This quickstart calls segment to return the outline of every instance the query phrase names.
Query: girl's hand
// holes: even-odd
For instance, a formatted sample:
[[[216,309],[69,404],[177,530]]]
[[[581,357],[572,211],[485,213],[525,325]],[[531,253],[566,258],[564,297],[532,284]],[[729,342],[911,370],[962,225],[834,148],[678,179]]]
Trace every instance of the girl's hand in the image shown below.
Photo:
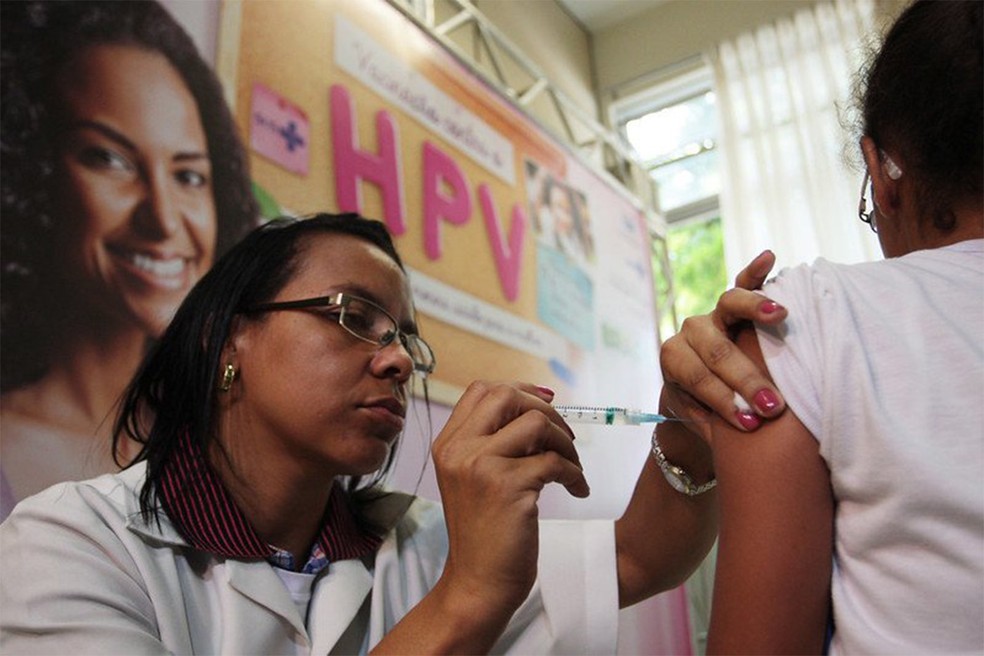
[[[710,314],[685,319],[679,333],[664,342],[660,351],[660,362],[665,383],[673,388],[673,404],[681,416],[695,420],[697,426],[706,426],[711,412],[715,412],[735,427],[744,430],[755,430],[761,423],[760,417],[772,418],[781,414],[785,407],[783,398],[764,372],[740,351],[731,337],[745,321],[774,324],[785,320],[786,309],[757,292],[775,264],[775,258],[771,251],[765,251],[748,264],[736,278],[736,287],[722,294],[715,308]],[[740,408],[735,393],[740,394]]]

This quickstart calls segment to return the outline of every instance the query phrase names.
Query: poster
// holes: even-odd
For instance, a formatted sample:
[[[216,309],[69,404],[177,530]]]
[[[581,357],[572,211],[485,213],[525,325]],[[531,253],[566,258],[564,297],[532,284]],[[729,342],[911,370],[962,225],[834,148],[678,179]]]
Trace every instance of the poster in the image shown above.
[[[422,334],[437,350],[438,368],[431,381],[432,398],[450,404],[472,379],[526,380],[555,388],[558,402],[652,406],[658,393],[658,368],[645,221],[637,206],[620,190],[594,172],[382,0],[297,0],[286,2],[223,2],[216,67],[224,87],[186,97],[188,70],[128,68],[160,45],[143,44],[127,57],[114,52],[100,81],[115,85],[90,91],[97,112],[106,112],[106,99],[141,100],[145,132],[117,129],[136,156],[154,129],[190,128],[191,136],[176,131],[178,160],[198,162],[178,177],[189,182],[207,175],[202,153],[209,153],[211,172],[227,172],[212,194],[198,198],[203,225],[215,225],[216,242],[183,259],[125,252],[122,267],[173,292],[142,316],[113,305],[117,297],[66,266],[50,290],[10,281],[28,270],[15,247],[27,242],[41,245],[41,266],[52,272],[75,259],[32,232],[29,240],[12,237],[19,228],[45,227],[37,206],[28,204],[23,222],[4,204],[4,317],[25,318],[20,301],[41,310],[56,331],[25,322],[16,334],[4,323],[4,399],[0,518],[16,500],[59,481],[85,478],[117,469],[108,450],[114,404],[145,351],[187,291],[217,256],[254,223],[258,203],[265,217],[277,212],[355,211],[385,221],[410,269]],[[587,430],[577,432],[585,474],[606,476],[588,503],[569,498],[558,485],[544,491],[543,516],[618,516],[646,454],[648,430],[621,426],[592,443]],[[6,122],[32,113],[4,112],[4,190],[16,187],[15,179],[40,182],[47,164],[31,156],[23,167],[8,161],[8,138],[21,133]],[[45,40],[29,33],[13,39],[18,24],[4,20],[4,45],[52,52]],[[151,15],[152,33],[189,48],[168,15]],[[20,54],[4,61],[4,90],[20,91],[6,64],[37,74],[35,62]],[[103,153],[88,160],[118,171],[119,157]],[[249,158],[249,180],[236,149],[209,146],[239,142]],[[410,460],[410,489],[417,491],[423,465]],[[234,112],[235,124],[227,127],[221,113],[223,92]],[[421,435],[421,451],[400,453],[426,461],[429,435]],[[60,3],[59,10],[86,13],[88,2]],[[147,9],[140,3],[119,3],[114,15]],[[185,54],[180,59],[202,69],[211,65]],[[172,122],[201,113],[204,124]],[[57,21],[69,31],[83,19]],[[95,75],[77,75],[72,82],[93,82]],[[71,204],[73,221],[81,216],[80,204]],[[60,189],[48,199],[73,198]],[[64,356],[81,344],[78,358]]]
[[[646,224],[640,207],[610,181],[597,174],[394,8],[383,2],[333,0],[329,2],[232,2],[224,4],[217,64],[243,134],[249,134],[253,180],[284,212],[353,211],[386,222],[410,270],[421,332],[435,348],[439,365],[430,380],[434,398],[451,403],[472,379],[527,380],[556,389],[558,402],[653,407],[659,388],[656,327]]]

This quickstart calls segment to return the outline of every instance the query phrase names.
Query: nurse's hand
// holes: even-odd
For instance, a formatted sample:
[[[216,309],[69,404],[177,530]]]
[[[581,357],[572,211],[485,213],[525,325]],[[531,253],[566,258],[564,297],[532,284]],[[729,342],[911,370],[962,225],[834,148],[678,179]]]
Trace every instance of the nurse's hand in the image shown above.
[[[433,445],[433,458],[449,531],[450,551],[445,573],[470,594],[512,612],[526,598],[535,580],[538,551],[538,501],[541,490],[548,483],[559,482],[574,496],[585,497],[589,491],[568,426],[550,404],[553,392],[535,385],[476,382],[469,386]]]
[[[737,327],[748,320],[768,324],[778,324],[786,318],[786,309],[756,291],[763,284],[775,263],[774,253],[765,251],[749,263],[736,278],[736,287],[722,294],[712,313],[687,318],[678,333],[662,344],[660,351],[660,363],[665,383],[673,388],[672,398],[681,415],[696,421],[692,426],[709,441],[710,413],[715,412],[735,427],[744,430],[755,430],[761,423],[760,417],[772,418],[782,413],[785,407],[784,400],[767,375],[738,349],[731,337]],[[743,398],[746,408],[741,408],[736,404],[735,391]]]
[[[517,608],[527,597],[537,576],[538,542],[538,498],[545,484],[560,482],[573,496],[586,497],[589,491],[568,426],[550,404],[553,392],[535,385],[474,382],[467,388],[433,445],[432,452],[448,530],[449,549],[444,571],[434,587],[373,649],[373,653],[487,653],[502,634]]]

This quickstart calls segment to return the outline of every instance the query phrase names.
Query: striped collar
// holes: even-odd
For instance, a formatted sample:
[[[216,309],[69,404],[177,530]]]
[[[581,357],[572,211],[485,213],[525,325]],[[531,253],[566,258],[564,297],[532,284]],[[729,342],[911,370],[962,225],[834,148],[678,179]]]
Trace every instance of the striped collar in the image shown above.
[[[218,475],[203,456],[200,448],[185,431],[164,467],[159,485],[159,494],[164,510],[184,539],[197,549],[229,558],[244,559],[264,559],[279,551],[262,540],[222,483]],[[329,562],[357,558],[376,550],[382,539],[359,522],[344,491],[335,483],[330,494],[317,542]]]

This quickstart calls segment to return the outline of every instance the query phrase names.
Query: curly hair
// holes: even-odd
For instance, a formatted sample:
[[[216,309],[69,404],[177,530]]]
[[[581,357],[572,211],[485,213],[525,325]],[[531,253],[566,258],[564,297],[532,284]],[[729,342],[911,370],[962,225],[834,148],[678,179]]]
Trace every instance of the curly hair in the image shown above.
[[[190,37],[162,6],[152,0],[115,1],[89,0],[68,2],[35,0],[0,3],[4,39],[0,43],[0,166],[3,170],[0,236],[0,283],[4,292],[0,307],[0,335],[6,343],[0,368],[0,388],[5,391],[22,386],[44,375],[49,321],[37,300],[45,295],[44,272],[52,263],[51,238],[65,218],[57,214],[54,185],[57,130],[53,129],[57,108],[56,80],[60,71],[84,48],[99,45],[129,45],[162,54],[180,75],[195,100],[206,137],[211,165],[217,224],[216,256],[220,255],[256,225],[259,212],[251,187],[247,158],[218,79],[199,53]]]
[[[927,0],[917,0],[902,13],[885,36],[880,49],[856,80],[855,93],[859,124],[855,129],[862,135],[868,135],[881,147],[898,151],[905,163],[904,169],[917,185],[921,213],[939,230],[945,233],[955,228],[954,203],[982,197],[984,131],[982,47],[984,3],[979,0],[942,2]]]

